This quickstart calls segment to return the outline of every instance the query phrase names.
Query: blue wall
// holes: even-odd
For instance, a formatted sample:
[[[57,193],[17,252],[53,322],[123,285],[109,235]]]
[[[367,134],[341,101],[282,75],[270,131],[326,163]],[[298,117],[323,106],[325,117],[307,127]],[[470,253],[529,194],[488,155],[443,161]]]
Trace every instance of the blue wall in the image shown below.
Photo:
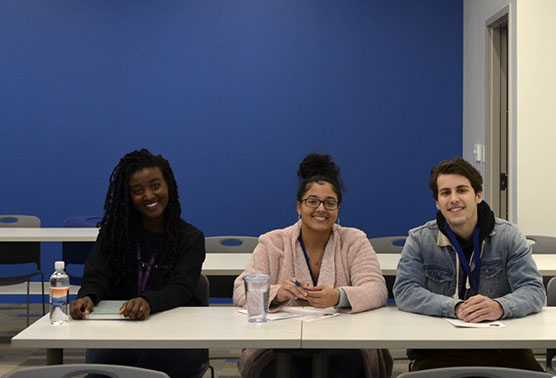
[[[294,223],[297,163],[309,152],[330,152],[341,168],[347,191],[340,215],[341,224],[362,228],[370,237],[404,233],[434,216],[435,207],[426,184],[430,168],[439,160],[462,154],[462,1],[424,0],[344,0],[60,1],[3,0],[0,13],[0,105],[2,173],[0,213],[33,214],[41,218],[45,227],[60,227],[65,216],[101,214],[109,174],[123,153],[143,146],[168,158],[177,176],[185,219],[203,229],[206,235],[238,234],[255,235]],[[45,272],[60,253],[59,243],[43,244]]]

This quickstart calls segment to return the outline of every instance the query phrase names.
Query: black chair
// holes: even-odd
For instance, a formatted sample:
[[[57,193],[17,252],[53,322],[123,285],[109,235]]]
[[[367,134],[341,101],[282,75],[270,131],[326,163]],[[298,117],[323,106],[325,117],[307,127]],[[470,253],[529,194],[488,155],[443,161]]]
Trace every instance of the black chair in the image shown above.
[[[82,270],[86,260],[95,245],[95,242],[62,242],[62,258],[66,265],[66,271],[70,278],[70,284],[75,285],[81,285]],[[102,217],[90,216],[78,216],[66,218],[63,223],[63,226],[67,228],[78,227],[98,227],[98,223],[102,220]],[[80,270],[79,274],[75,273]]]
[[[210,284],[208,279],[205,274],[201,273],[199,279],[194,295],[199,301],[201,306],[209,306],[209,300]],[[206,371],[210,368],[211,374],[211,378],[214,378],[214,369],[209,363],[209,357],[207,353],[207,360],[202,364],[197,373],[193,378],[199,378],[203,377]]]
[[[369,240],[372,246],[376,253],[401,253],[406,240],[408,236],[390,236],[386,237],[370,238]]]
[[[30,282],[32,277],[39,275],[41,279],[42,297],[42,304],[43,316],[45,313],[44,276],[41,270],[41,265],[40,242],[0,242],[0,265],[35,264],[36,268],[23,274],[19,274],[15,276],[9,275],[0,278],[0,286],[8,286],[27,282],[27,325],[29,325],[30,309]],[[13,215],[2,215],[0,218],[0,227],[7,228],[41,228],[41,222],[39,218],[35,216]]]

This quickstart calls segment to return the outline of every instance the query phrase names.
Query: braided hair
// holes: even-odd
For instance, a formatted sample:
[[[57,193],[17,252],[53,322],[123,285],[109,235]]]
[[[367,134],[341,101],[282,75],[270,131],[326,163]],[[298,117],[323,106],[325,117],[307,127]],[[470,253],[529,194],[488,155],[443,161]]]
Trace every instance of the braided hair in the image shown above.
[[[181,208],[176,180],[168,161],[160,155],[154,155],[146,149],[127,153],[114,169],[109,180],[109,185],[104,204],[104,215],[100,225],[103,236],[100,240],[100,247],[108,260],[113,266],[118,275],[126,276],[132,273],[135,265],[129,263],[135,256],[142,219],[132,202],[129,189],[129,180],[131,175],[146,168],[153,167],[159,168],[167,184],[169,197],[168,204],[164,212],[166,241],[158,256],[159,263],[169,266],[176,262],[176,256],[172,253],[177,250],[177,238],[181,215]]]
[[[331,185],[338,198],[338,203],[340,204],[342,200],[342,191],[345,190],[340,174],[340,168],[332,161],[332,157],[327,154],[322,154],[310,153],[300,164],[297,173],[300,180],[297,195],[297,201],[301,202],[305,193],[309,190],[311,184],[316,182],[318,183],[327,182]]]

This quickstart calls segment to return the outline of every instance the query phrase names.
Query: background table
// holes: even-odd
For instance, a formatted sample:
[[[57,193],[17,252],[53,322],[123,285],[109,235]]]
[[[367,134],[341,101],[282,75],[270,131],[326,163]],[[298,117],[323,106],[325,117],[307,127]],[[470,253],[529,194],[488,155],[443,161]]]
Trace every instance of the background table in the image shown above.
[[[65,241],[84,242],[96,241],[99,228],[0,228],[0,242],[6,241],[19,242],[31,241],[44,242],[61,242]],[[234,254],[207,253],[205,262],[203,266],[203,272],[208,275],[237,275],[242,272],[251,254],[238,253]],[[556,276],[556,254],[532,254],[538,268],[543,276]],[[377,256],[383,275],[388,276],[395,276],[400,254],[387,254],[379,253]]]

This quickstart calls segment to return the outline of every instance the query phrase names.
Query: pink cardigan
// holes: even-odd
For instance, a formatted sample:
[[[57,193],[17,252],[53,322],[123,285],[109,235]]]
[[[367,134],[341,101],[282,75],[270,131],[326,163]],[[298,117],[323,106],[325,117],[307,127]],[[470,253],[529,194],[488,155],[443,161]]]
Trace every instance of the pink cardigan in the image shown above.
[[[387,299],[387,290],[376,255],[364,232],[357,229],[334,225],[330,238],[326,246],[317,285],[326,285],[333,288],[343,288],[352,308],[335,308],[339,311],[355,313],[385,306]],[[253,253],[255,256],[259,273],[271,275],[271,284],[269,303],[273,301],[283,280],[296,277],[306,282],[313,283],[299,240],[301,221],[289,227],[269,232],[260,236],[258,244]],[[239,367],[242,377],[258,377],[263,368],[275,358],[271,350],[247,349],[242,352]],[[392,358],[387,350],[362,350],[363,359],[367,377],[390,377],[392,369]],[[242,274],[235,279],[233,301],[236,306],[245,306],[245,297],[243,276],[255,273],[252,257]],[[269,311],[277,311],[283,306],[309,306],[306,300],[292,300],[279,306],[271,307]]]

